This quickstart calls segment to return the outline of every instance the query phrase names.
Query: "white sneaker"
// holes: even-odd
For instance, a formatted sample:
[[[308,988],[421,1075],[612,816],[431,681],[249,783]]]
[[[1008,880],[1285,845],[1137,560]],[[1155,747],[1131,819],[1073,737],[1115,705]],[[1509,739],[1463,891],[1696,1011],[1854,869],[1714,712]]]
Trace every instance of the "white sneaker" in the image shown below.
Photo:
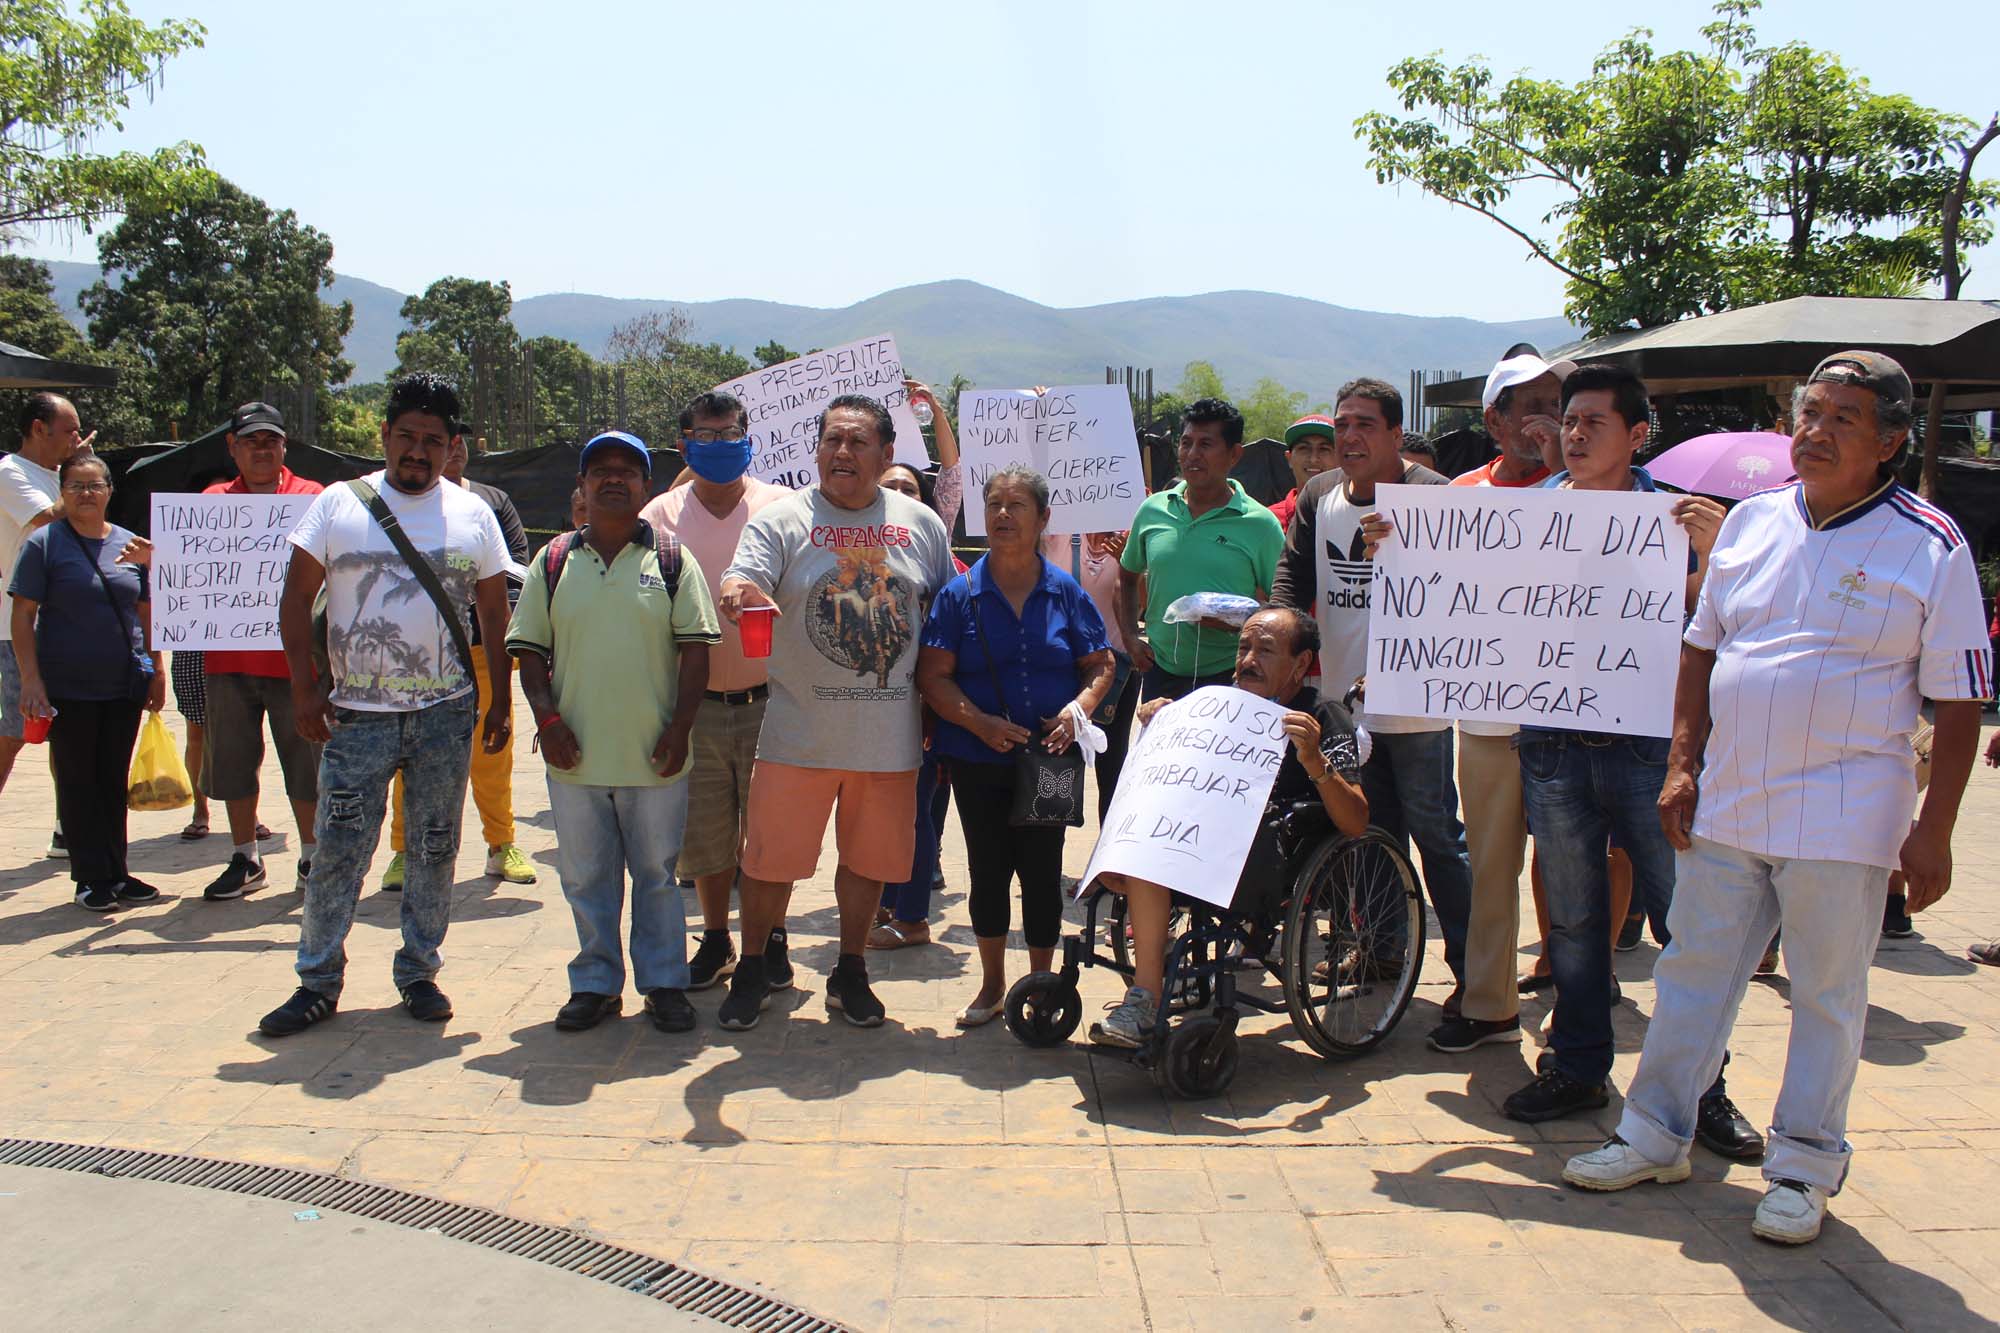
[[[1647,1181],[1669,1184],[1687,1180],[1691,1173],[1691,1164],[1685,1156],[1673,1163],[1659,1164],[1645,1157],[1615,1134],[1599,1148],[1570,1158],[1563,1171],[1563,1179],[1572,1186],[1595,1191],[1619,1191]]]
[[[1798,1245],[1813,1241],[1820,1232],[1826,1209],[1826,1194],[1816,1186],[1789,1179],[1778,1179],[1771,1182],[1753,1220],[1752,1231],[1756,1236],[1781,1244]]]
[[[1134,985],[1128,989],[1123,1000],[1115,1006],[1107,1006],[1111,1011],[1103,1021],[1092,1025],[1088,1037],[1094,1043],[1136,1050],[1146,1043],[1156,1022],[1157,1008],[1150,992]]]

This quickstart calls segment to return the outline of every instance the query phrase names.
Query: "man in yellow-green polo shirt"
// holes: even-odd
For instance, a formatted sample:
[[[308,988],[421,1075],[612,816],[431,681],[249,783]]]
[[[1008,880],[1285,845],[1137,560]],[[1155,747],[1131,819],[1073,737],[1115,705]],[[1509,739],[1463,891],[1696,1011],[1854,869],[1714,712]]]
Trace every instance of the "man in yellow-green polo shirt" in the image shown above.
[[[1194,402],[1186,411],[1178,448],[1181,481],[1145,499],[1135,515],[1121,559],[1120,627],[1148,697],[1178,698],[1201,686],[1231,683],[1238,635],[1234,629],[1194,623],[1167,625],[1163,614],[1176,599],[1195,592],[1220,592],[1267,601],[1284,543],[1283,529],[1268,509],[1252,498],[1229,475],[1243,453],[1244,418],[1229,402],[1211,397]],[[1148,634],[1142,638],[1139,630],[1140,580],[1145,579],[1145,618]]]
[[[690,734],[707,683],[709,647],[720,640],[717,615],[701,570],[693,557],[637,516],[650,494],[650,455],[642,441],[622,432],[608,432],[587,443],[579,457],[587,525],[544,548],[533,560],[507,636],[507,647],[520,662],[523,691],[533,708],[558,838],[558,871],[578,930],[580,949],[568,969],[572,993],[555,1018],[559,1030],[584,1030],[621,1011],[626,974],[620,927],[628,869],[632,889],[631,967],[650,1019],[665,1032],[689,1032],[697,1019],[685,993],[689,981],[685,913],[673,870],[685,825]]]

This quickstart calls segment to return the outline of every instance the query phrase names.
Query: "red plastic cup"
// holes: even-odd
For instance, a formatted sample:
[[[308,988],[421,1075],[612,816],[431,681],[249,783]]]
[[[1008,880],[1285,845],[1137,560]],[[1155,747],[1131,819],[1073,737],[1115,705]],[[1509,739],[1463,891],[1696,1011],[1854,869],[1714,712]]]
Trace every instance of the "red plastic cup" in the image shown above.
[[[29,717],[24,720],[22,741],[29,744],[40,744],[46,742],[53,719],[51,716]]]
[[[770,656],[772,649],[773,624],[776,616],[776,608],[771,606],[745,607],[740,611],[738,625],[743,653],[746,658],[762,658]]]

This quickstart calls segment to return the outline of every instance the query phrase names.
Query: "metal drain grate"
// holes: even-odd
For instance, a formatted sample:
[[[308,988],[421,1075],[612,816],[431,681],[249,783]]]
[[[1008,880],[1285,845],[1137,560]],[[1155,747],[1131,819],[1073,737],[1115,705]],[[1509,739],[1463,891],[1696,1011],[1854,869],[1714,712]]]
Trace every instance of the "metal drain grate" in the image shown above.
[[[185,1185],[293,1202],[443,1235],[598,1280],[734,1328],[763,1333],[845,1333],[841,1326],[763,1295],[570,1230],[508,1217],[490,1210],[321,1173],[165,1153],[18,1139],[0,1139],[0,1164],[64,1170]]]

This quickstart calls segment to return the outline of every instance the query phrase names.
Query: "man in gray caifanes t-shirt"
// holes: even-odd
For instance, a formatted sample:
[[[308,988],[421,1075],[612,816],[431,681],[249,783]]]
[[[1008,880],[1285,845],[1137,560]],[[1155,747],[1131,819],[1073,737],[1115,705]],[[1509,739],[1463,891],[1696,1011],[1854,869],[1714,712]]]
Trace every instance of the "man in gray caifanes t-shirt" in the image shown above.
[[[741,888],[743,955],[717,1019],[722,1027],[738,1031],[754,1026],[770,992],[792,984],[782,927],[793,884],[813,874],[829,817],[835,813],[841,954],[827,985],[826,1006],[859,1026],[878,1026],[885,1011],[868,986],[862,948],[884,885],[908,877],[914,849],[916,779],[922,747],[919,697],[913,682],[919,634],[928,602],[954,574],[947,531],[932,511],[877,484],[893,455],[894,429],[887,410],[871,399],[845,394],[822,412],[817,452],[820,484],[767,506],[749,519],[721,584],[720,610],[732,622],[753,608],[776,605],[767,706],[746,808]]]

